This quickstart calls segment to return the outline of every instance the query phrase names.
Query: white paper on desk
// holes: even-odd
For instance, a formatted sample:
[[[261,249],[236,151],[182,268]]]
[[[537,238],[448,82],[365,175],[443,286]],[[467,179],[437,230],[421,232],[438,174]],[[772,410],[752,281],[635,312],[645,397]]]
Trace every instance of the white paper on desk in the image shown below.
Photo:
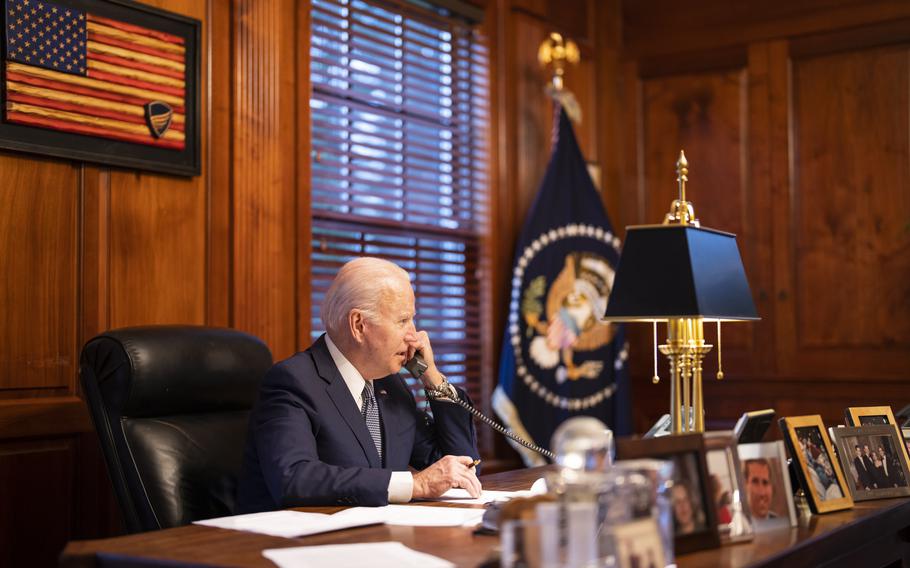
[[[398,542],[381,542],[377,543],[366,543],[296,547],[264,550],[263,555],[281,568],[303,568],[307,567],[358,568],[368,565],[372,568],[453,568],[454,564],[435,556],[413,550]]]
[[[383,523],[387,515],[378,509],[359,508],[346,510],[331,515],[287,510],[240,515],[197,521],[193,524],[271,535],[288,538],[298,537],[366,525]]]
[[[481,508],[465,508],[438,506],[393,505],[377,508],[385,513],[385,524],[394,525],[417,526],[472,526],[480,523],[485,510]]]
[[[479,498],[472,498],[466,489],[456,488],[447,491],[440,497],[425,499],[429,501],[434,501],[449,502],[461,504],[476,504],[481,505],[500,500],[507,500],[516,497],[530,496],[534,494],[529,491],[493,491],[483,490]]]

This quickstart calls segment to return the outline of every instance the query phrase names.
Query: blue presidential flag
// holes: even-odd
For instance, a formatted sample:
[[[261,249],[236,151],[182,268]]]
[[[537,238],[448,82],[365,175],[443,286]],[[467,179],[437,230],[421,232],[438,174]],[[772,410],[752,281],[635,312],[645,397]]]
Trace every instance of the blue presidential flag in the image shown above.
[[[620,246],[587,168],[566,112],[560,108],[556,138],[546,174],[520,236],[513,265],[508,319],[504,337],[498,385],[493,396],[493,406],[502,421],[516,433],[547,449],[554,429],[567,418],[584,415],[601,419],[619,435],[630,432],[629,397],[626,370],[628,351],[621,326],[602,322],[619,257]],[[546,463],[540,455],[515,445],[528,466]]]

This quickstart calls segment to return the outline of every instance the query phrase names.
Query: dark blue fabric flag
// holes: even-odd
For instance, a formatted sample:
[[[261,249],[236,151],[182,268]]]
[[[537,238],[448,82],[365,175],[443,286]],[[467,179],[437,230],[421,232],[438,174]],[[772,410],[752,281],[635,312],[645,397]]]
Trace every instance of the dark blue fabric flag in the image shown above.
[[[603,421],[618,434],[630,433],[630,405],[626,366],[628,351],[621,325],[600,322],[605,311],[619,257],[620,241],[615,236],[599,195],[591,179],[566,112],[560,108],[556,138],[547,171],[519,238],[512,272],[510,305],[502,352],[498,386],[493,394],[493,406],[502,421],[519,436],[526,436],[546,449],[557,426],[568,418],[581,415],[593,416]],[[516,445],[527,465],[544,464],[542,456]]]

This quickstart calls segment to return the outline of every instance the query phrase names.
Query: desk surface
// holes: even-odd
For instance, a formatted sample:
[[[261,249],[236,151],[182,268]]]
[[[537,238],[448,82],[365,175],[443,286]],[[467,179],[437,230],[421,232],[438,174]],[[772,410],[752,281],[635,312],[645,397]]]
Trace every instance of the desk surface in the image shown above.
[[[260,554],[263,549],[308,545],[387,541],[398,541],[414,549],[443,557],[460,566],[477,566],[490,559],[498,544],[497,537],[476,535],[468,528],[411,527],[378,525],[295,539],[287,539],[201,526],[190,526],[101,540],[75,541],[68,544],[61,557],[61,565],[68,568],[118,564],[116,560],[144,559],[143,566],[154,565],[154,560],[162,560],[170,566],[181,563],[224,566],[275,567]],[[758,535],[753,541],[685,555],[677,559],[680,568],[725,566],[736,567],[785,562],[789,565],[814,566],[829,563],[845,565],[884,566],[897,560],[910,561],[910,498],[860,502],[853,510],[812,517],[795,528],[786,528]],[[527,489],[542,473],[540,468],[484,476],[482,480],[485,489],[504,490]],[[306,508],[305,511],[336,512],[340,507]],[[450,506],[443,503],[420,503],[438,506]]]

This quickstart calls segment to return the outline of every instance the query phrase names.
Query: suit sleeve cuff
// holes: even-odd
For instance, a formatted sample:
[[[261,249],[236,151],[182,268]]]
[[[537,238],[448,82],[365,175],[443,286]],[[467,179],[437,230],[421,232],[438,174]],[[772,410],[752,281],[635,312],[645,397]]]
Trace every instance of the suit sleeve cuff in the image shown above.
[[[388,499],[389,503],[406,503],[411,500],[413,493],[413,477],[410,471],[392,471],[388,487]]]

